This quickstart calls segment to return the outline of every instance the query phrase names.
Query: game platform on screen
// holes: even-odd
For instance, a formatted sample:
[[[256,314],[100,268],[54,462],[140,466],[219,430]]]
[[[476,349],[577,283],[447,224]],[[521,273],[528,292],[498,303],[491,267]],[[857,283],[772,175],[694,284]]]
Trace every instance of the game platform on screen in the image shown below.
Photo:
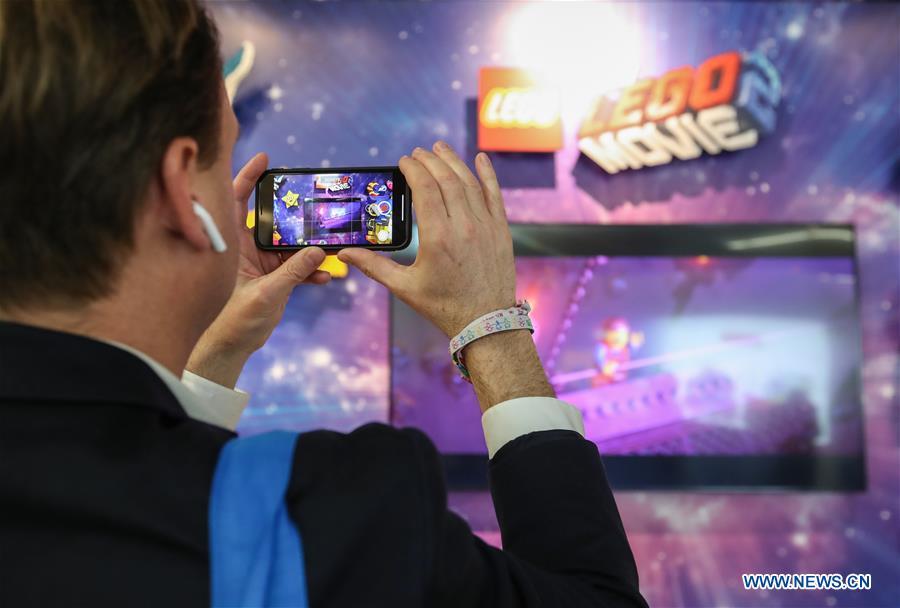
[[[393,237],[393,181],[390,173],[321,173],[317,174],[278,174],[273,179],[273,223],[272,246],[326,245],[391,245]]]

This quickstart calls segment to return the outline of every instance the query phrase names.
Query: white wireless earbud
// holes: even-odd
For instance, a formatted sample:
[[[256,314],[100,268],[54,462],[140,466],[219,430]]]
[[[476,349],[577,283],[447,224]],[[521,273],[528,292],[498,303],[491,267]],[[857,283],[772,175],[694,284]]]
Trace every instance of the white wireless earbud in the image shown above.
[[[215,252],[222,253],[227,250],[227,246],[222,235],[209,212],[197,201],[193,201],[193,210],[200,220]]]

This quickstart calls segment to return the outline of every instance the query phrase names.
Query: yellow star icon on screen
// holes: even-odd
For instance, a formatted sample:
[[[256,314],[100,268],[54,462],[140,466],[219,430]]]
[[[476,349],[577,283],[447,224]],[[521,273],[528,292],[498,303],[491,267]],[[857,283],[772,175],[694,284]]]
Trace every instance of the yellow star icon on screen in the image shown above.
[[[285,196],[281,200],[285,203],[285,207],[288,208],[292,207],[299,206],[299,193],[296,193],[289,190]]]

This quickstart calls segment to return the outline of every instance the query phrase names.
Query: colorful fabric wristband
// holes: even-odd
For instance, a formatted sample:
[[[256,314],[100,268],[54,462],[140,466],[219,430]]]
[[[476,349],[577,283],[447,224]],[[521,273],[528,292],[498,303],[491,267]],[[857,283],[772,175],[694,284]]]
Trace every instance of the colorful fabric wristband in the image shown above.
[[[470,375],[465,365],[462,352],[465,346],[478,339],[491,334],[506,331],[525,329],[534,334],[534,328],[529,315],[531,308],[527,301],[523,300],[517,302],[515,307],[493,311],[480,317],[472,322],[450,341],[449,351],[452,359],[464,380],[471,382]]]

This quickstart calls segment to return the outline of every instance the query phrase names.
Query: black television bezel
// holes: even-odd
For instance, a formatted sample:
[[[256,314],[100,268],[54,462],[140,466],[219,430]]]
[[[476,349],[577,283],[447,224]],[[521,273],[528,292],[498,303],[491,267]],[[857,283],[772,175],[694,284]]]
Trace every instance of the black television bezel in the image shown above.
[[[511,228],[516,256],[649,256],[688,257],[701,255],[724,257],[841,257],[851,259],[856,277],[854,303],[859,327],[859,277],[854,226],[847,224],[767,224],[598,225],[592,224],[512,224]],[[617,490],[785,491],[821,491],[864,492],[867,486],[860,367],[854,377],[860,415],[860,453],[852,455],[791,454],[744,456],[659,456],[603,455],[603,461],[610,484]],[[442,454],[448,489],[456,491],[487,490],[487,454]],[[414,236],[414,246],[393,255],[400,262],[414,260],[417,240]],[[390,352],[393,359],[394,301],[392,296],[390,304]],[[394,376],[391,372],[389,420],[394,421]]]

